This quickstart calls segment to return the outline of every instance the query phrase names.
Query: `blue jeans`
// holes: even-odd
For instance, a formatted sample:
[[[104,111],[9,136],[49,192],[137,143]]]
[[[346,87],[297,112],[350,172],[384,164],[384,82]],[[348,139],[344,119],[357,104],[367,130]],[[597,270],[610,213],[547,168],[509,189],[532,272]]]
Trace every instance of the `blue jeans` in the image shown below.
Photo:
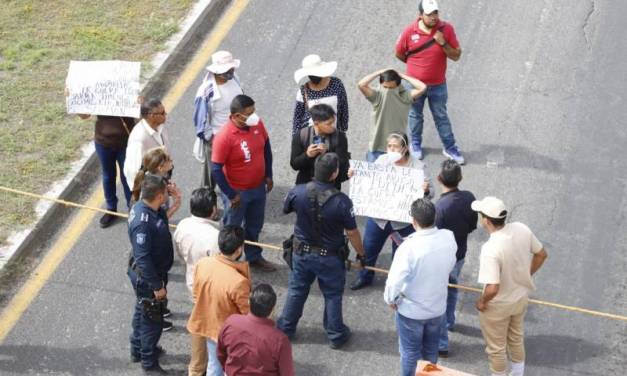
[[[389,221],[387,223],[384,229],[381,229],[372,218],[368,218],[366,223],[363,242],[367,266],[375,266],[378,257],[387,239],[394,231]],[[367,283],[371,283],[374,277],[374,272],[369,270],[361,270],[359,273],[359,277]],[[397,230],[397,231],[402,237],[406,237],[415,231],[412,225],[408,225],[407,227]],[[392,242],[393,256],[398,246],[393,242]]]
[[[384,154],[385,154],[385,152],[377,151],[368,151],[366,155],[366,158],[367,162],[375,162],[378,157]]]
[[[442,320],[440,331],[439,350],[448,351],[449,346],[448,335],[448,329],[453,327],[455,323],[455,310],[458,294],[458,289],[454,288],[448,288],[446,312]],[[449,283],[454,284],[458,284],[460,273],[466,259],[462,259],[457,261],[449,276]]]
[[[416,372],[417,361],[423,359],[432,363],[437,363],[438,357],[438,345],[439,329],[442,316],[437,317],[425,320],[416,320],[405,317],[397,312],[396,315],[396,324],[399,337],[399,349],[401,361],[401,375],[406,376],[414,376]]]
[[[158,342],[162,333],[162,322],[157,322],[150,319],[145,315],[142,307],[139,302],[139,298],[154,298],[154,292],[137,275],[134,271],[129,268],[127,272],[135,292],[136,296],[135,308],[132,320],[132,333],[130,337],[131,351],[131,355],[141,359],[141,364],[143,368],[149,368],[158,364],[158,355],[155,350]]]
[[[125,156],[125,149],[117,150],[105,147],[95,142],[95,148],[101,164],[103,189],[107,207],[108,210],[117,210],[118,199],[116,193],[116,179],[117,177],[116,162],[119,167],[120,171],[123,171]],[[121,180],[125,196],[127,207],[130,205],[131,191],[123,173],[120,173]]]
[[[411,107],[408,117],[408,123],[411,134],[412,144],[420,146],[422,143],[423,121],[424,123],[423,111],[425,100],[428,99],[428,103],[441,141],[445,149],[447,149],[455,145],[455,139],[452,130],[452,126],[447,113],[447,102],[448,98],[447,83],[428,87],[425,95],[418,97]]]
[[[224,376],[224,371],[217,357],[217,346],[216,342],[215,342],[208,338],[207,343],[207,348],[208,360],[206,376]]]
[[[226,195],[222,193],[223,202],[225,210],[223,221],[225,225],[235,225],[242,226],[245,231],[245,239],[250,241],[257,242],[264,223],[266,196],[266,186],[263,182],[261,185],[253,189],[239,191],[240,199],[240,207],[235,209],[230,207],[230,201]],[[247,262],[254,262],[262,259],[262,249],[257,246],[245,245],[245,253]]]
[[[342,302],[346,272],[344,263],[338,256],[323,256],[307,253],[298,254],[293,253],[293,269],[289,275],[288,292],[284,308],[281,316],[277,322],[277,327],[290,338],[294,336],[298,322],[302,315],[304,305],[307,299],[311,285],[316,278],[325,301],[323,324],[329,340],[333,343],[343,342],[345,336],[349,335],[349,328],[343,323],[342,310]]]

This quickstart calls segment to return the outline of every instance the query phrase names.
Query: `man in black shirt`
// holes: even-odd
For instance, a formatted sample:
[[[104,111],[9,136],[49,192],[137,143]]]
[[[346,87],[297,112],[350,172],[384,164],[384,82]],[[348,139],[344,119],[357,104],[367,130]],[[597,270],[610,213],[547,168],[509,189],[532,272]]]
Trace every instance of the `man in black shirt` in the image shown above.
[[[475,196],[469,191],[460,191],[457,186],[462,179],[461,166],[453,160],[447,160],[442,163],[441,171],[438,176],[438,181],[442,187],[442,194],[436,205],[436,226],[440,229],[447,229],[453,232],[458,248],[456,254],[457,262],[449,277],[449,283],[457,284],[464,262],[467,249],[467,236],[477,228],[478,214],[471,209],[471,203],[475,200]],[[448,292],[446,313],[445,318],[442,322],[439,346],[439,357],[448,357],[448,330],[451,330],[455,322],[455,309],[458,291],[449,287]]]

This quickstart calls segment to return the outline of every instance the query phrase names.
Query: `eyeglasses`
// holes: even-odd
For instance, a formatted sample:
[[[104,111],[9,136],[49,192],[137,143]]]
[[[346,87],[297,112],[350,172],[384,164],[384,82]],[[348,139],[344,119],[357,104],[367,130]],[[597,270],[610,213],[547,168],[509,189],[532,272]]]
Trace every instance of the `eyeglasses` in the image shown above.
[[[164,116],[168,113],[165,110],[161,112],[150,112],[149,114],[157,116],[159,115]]]

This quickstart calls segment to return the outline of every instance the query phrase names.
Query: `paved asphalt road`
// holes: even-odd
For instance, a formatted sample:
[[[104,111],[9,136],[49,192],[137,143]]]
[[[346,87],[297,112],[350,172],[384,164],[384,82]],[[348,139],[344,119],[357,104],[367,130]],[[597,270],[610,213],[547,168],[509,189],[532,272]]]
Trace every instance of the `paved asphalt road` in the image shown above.
[[[464,51],[461,61],[449,64],[449,109],[457,139],[468,160],[463,185],[478,195],[502,196],[512,209],[512,218],[528,224],[544,243],[551,257],[537,276],[537,298],[627,315],[626,278],[627,211],[625,169],[621,167],[627,141],[624,123],[627,44],[623,34],[627,2],[612,0],[534,0],[522,2],[442,0],[442,17],[454,23]],[[318,1],[252,0],[222,45],[242,60],[240,74],[247,93],[256,98],[258,111],[269,127],[275,158],[275,190],[270,194],[262,240],[276,245],[291,232],[292,217],[280,215],[280,203],[296,177],[288,165],[291,114],[296,88],[291,76],[305,54],[315,53],[340,62],[337,74],[347,85],[350,107],[349,145],[354,157],[365,155],[370,108],[355,87],[360,76],[384,66],[402,67],[393,59],[393,45],[400,30],[414,18],[416,1],[376,1]],[[85,233],[0,348],[0,374],[139,375],[138,365],[128,363],[128,338],[133,296],[124,268],[129,247],[124,222],[119,222],[112,229],[100,230],[95,222]],[[293,348],[298,375],[389,375],[399,373],[397,342],[392,313],[382,302],[383,276],[370,289],[344,294],[345,317],[355,336],[343,351],[329,349],[322,328],[322,300],[318,289],[313,287]],[[527,375],[624,375],[627,371],[627,325],[617,322],[536,306],[530,307],[526,321]],[[472,294],[461,294],[457,332],[452,334],[451,357],[441,363],[477,374],[487,374],[487,363]],[[192,102],[200,76],[175,109],[169,109],[168,128],[174,145],[175,177],[187,196],[199,180],[199,166],[190,155],[193,133],[191,124]],[[168,352],[163,365],[184,374],[190,344],[184,326],[191,307],[184,289],[184,271],[178,260],[171,274],[170,294],[176,329],[163,335],[162,343]],[[464,284],[476,286],[479,246],[487,238],[480,228],[471,238],[466,265],[461,276]],[[433,174],[442,159],[438,137],[429,119],[425,127],[426,161]],[[270,282],[278,291],[283,305],[288,274],[283,264],[276,274],[254,274],[254,282]],[[487,168],[487,159],[503,159],[497,168]],[[388,249],[379,263],[386,268],[390,261]],[[280,264],[277,254],[266,250],[266,257]],[[177,220],[189,214],[187,208],[178,212]]]

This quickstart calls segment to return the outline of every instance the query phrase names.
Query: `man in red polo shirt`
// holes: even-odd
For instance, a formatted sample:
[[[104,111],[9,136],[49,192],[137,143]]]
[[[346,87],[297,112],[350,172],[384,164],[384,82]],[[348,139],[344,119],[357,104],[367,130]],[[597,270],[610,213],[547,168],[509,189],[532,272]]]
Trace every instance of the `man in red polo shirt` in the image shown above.
[[[257,242],[264,222],[266,195],[273,189],[272,170],[272,154],[268,135],[263,123],[255,112],[255,102],[247,95],[238,95],[233,100],[230,107],[231,114],[228,121],[215,137],[213,142],[212,159],[212,175],[221,190],[225,211],[223,220],[225,225],[238,225],[244,228],[247,240]],[[263,259],[261,247],[246,245],[245,249],[246,259],[252,267],[257,267],[265,271],[272,271],[276,270],[273,264]]]
[[[427,85],[426,94],[417,98],[409,112],[408,121],[411,133],[413,154],[422,160],[422,149],[423,111],[425,99],[428,98],[429,106],[433,116],[438,133],[443,144],[443,155],[461,164],[465,162],[463,157],[456,144],[446,107],[448,96],[446,78],[447,59],[458,61],[462,52],[452,24],[439,20],[438,3],[434,0],[422,0],[419,4],[419,14],[418,19],[407,27],[398,38],[396,45],[396,57],[407,65],[407,75],[419,79]]]

